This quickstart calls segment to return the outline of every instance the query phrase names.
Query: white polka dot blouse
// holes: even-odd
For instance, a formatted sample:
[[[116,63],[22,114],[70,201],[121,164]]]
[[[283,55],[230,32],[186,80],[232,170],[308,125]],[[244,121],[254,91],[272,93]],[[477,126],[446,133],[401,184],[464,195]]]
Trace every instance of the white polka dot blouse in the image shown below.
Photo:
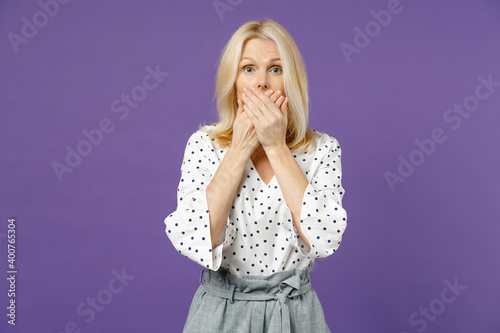
[[[341,149],[337,140],[331,136],[313,129],[316,145],[314,153],[293,153],[295,159],[309,182],[304,194],[300,217],[301,229],[311,245],[311,249],[305,244],[293,223],[291,212],[284,199],[276,176],[267,184],[261,179],[251,160],[248,161],[229,213],[226,226],[212,251],[206,189],[222,160],[227,149],[221,149],[215,141],[209,138],[207,134],[198,130],[191,135],[187,143],[181,168],[181,177],[177,192],[177,209],[165,218],[166,233],[176,250],[181,254],[202,266],[216,271],[222,266],[228,270],[230,274],[240,277],[247,275],[267,276],[280,271],[305,268],[316,258],[326,257],[334,253],[340,245],[346,226],[347,213],[342,207],[344,190],[341,184]],[[216,125],[206,125],[209,130]]]

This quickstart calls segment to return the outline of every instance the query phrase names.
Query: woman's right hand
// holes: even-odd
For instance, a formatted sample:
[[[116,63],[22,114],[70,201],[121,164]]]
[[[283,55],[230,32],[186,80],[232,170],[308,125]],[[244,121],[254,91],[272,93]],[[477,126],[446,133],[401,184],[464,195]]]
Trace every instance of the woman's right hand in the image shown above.
[[[237,114],[235,120],[233,124],[233,129],[232,146],[239,150],[244,151],[249,157],[260,144],[255,128],[252,122],[244,111],[243,106],[243,102],[241,99],[237,99],[238,107]]]

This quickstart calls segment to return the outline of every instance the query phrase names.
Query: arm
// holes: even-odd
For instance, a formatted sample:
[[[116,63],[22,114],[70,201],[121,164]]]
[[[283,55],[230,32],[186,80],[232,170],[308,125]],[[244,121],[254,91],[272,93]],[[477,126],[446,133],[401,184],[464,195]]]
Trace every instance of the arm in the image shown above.
[[[181,177],[177,192],[177,209],[165,218],[166,232],[173,245],[177,251],[198,264],[213,270],[218,270],[222,261],[222,250],[232,244],[236,235],[235,227],[229,216],[229,210],[244,169],[243,159],[246,155],[228,150],[217,170],[213,176],[209,166],[218,159],[209,143],[205,133],[196,132],[188,139],[181,168]]]
[[[280,185],[285,201],[292,216],[294,225],[307,246],[312,247],[302,232],[300,221],[303,194],[308,184],[309,183],[300,167],[297,163],[293,155],[288,146],[285,145],[278,148],[270,149],[266,150],[266,154],[272,166],[272,168]]]
[[[222,232],[227,222],[228,215],[238,187],[242,177],[249,158],[248,154],[230,146],[224,157],[206,191],[210,221],[210,231],[213,249]]]
[[[334,253],[340,244],[342,235],[346,228],[347,213],[342,207],[342,199],[345,192],[341,184],[341,150],[337,140],[330,136],[326,136],[327,140],[318,143],[323,153],[319,162],[310,183],[305,177],[302,171],[289,151],[284,150],[277,150],[268,155],[279,182],[286,202],[283,226],[286,230],[293,245],[303,256],[325,257]]]

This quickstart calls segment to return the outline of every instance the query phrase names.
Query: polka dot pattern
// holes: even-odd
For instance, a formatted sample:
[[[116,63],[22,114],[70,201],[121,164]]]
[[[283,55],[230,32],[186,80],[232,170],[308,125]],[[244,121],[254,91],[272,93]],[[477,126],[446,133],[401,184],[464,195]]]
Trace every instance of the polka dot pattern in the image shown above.
[[[222,149],[207,134],[197,130],[188,139],[181,168],[181,177],[177,191],[177,209],[165,218],[166,234],[178,252],[193,261],[212,270],[217,270],[222,266],[235,276],[255,275],[266,276],[281,271],[306,268],[314,259],[326,257],[334,253],[340,245],[346,226],[347,213],[342,207],[344,190],[341,184],[341,149],[337,140],[327,134],[314,130],[316,149],[313,153],[293,153],[295,159],[309,182],[303,196],[300,218],[301,230],[311,245],[310,249],[299,234],[293,222],[291,212],[286,204],[276,176],[267,185],[261,180],[250,159],[247,164],[232,204],[225,228],[212,251],[209,221],[209,213],[206,197],[206,189],[228,149]],[[215,125],[207,125],[207,129],[213,129]]]

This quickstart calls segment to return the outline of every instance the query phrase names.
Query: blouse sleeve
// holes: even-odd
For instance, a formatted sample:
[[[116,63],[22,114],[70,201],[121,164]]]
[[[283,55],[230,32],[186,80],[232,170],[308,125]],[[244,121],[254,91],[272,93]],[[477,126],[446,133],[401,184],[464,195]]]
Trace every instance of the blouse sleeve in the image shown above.
[[[289,237],[291,244],[304,256],[321,258],[326,257],[334,253],[340,245],[343,234],[346,228],[346,211],[342,207],[342,201],[344,190],[341,184],[341,149],[337,140],[327,134],[328,138],[321,148],[325,152],[313,176],[304,193],[300,216],[301,230],[311,245],[310,249],[300,236],[293,222],[290,210],[286,204],[283,225]]]
[[[205,133],[197,131],[191,135],[185,149],[181,170],[181,177],[177,191],[177,209],[163,220],[166,226],[165,231],[176,250],[191,260],[214,271],[219,269],[222,261],[222,251],[233,243],[235,236],[234,222],[230,219],[229,213],[226,225],[212,251],[209,214],[206,196],[206,189],[213,176],[208,167],[208,163],[215,163],[216,156],[211,154],[211,146],[203,143],[207,140],[202,137]]]

